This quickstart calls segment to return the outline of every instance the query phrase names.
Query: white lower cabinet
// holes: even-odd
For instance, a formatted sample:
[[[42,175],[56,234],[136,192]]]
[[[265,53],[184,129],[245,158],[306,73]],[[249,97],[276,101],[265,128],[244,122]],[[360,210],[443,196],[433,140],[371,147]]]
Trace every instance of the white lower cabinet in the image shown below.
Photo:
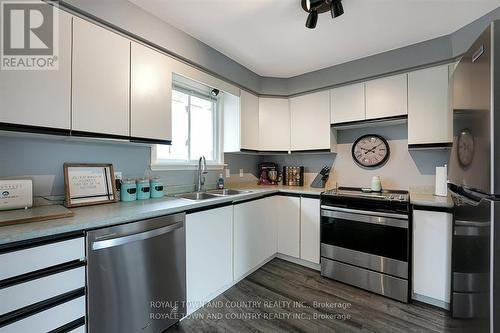
[[[35,333],[44,333],[52,331],[81,318],[86,316],[86,305],[85,296],[80,297],[47,309],[0,328],[0,333],[22,333],[26,332]]]
[[[191,313],[215,296],[215,294],[223,288],[229,286],[233,280],[233,206],[227,206],[186,215],[186,269],[188,313]]]
[[[413,298],[428,303],[445,308],[449,307],[450,299],[451,269],[451,250],[452,228],[452,215],[445,212],[414,210],[413,213]]]
[[[305,198],[301,198],[300,221],[300,258],[317,264],[320,264],[320,200],[315,198]]]
[[[300,202],[300,197],[282,196],[275,196],[275,201],[277,232],[277,252],[283,254],[293,257],[299,258],[300,254],[300,209],[301,211]]]
[[[240,279],[276,253],[276,233],[274,205],[276,197],[270,197],[234,205],[234,280]]]

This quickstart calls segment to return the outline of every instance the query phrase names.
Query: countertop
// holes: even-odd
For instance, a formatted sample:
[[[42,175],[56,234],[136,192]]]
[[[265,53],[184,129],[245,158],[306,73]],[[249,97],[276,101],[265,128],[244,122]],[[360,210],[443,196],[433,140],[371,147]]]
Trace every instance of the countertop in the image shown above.
[[[316,189],[307,187],[279,186],[261,186],[246,183],[229,187],[233,189],[251,190],[253,192],[198,201],[172,197],[130,202],[123,202],[75,208],[70,209],[75,213],[73,217],[46,221],[4,226],[0,226],[0,246],[10,243],[71,232],[75,232],[152,218],[226,203],[236,202],[252,199],[279,192],[319,196],[324,189]]]
[[[440,208],[449,209],[453,207],[453,202],[449,194],[445,197],[437,196],[433,194],[426,193],[410,192],[410,202],[412,205],[436,208]]]
[[[0,245],[43,237],[98,228],[171,214],[227,203],[231,203],[257,198],[279,192],[306,195],[318,196],[326,189],[318,188],[277,185],[258,185],[254,183],[243,183],[239,184],[233,184],[228,188],[252,191],[248,193],[197,201],[167,196],[160,199],[153,199],[141,201],[125,202],[75,208],[70,209],[75,213],[75,217],[5,226],[0,227]],[[416,193],[410,192],[411,205],[446,208],[450,208],[454,205],[449,197],[439,197],[429,194]]]

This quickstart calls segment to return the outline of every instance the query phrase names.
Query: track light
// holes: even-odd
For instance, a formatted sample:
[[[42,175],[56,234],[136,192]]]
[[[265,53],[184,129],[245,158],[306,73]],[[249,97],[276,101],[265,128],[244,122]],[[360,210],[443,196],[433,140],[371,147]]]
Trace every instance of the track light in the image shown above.
[[[341,0],[333,0],[331,4],[331,14],[332,18],[335,18],[341,16],[344,12]]]
[[[330,11],[332,18],[340,17],[344,12],[343,6],[340,0],[301,0],[301,5],[302,9],[308,13],[308,15],[305,26],[310,29],[314,29],[316,27],[318,18],[318,14],[324,13]]]
[[[314,29],[315,28],[317,23],[318,17],[317,11],[313,10],[311,11],[310,11],[308,16],[306,22],[305,26],[310,29]]]
[[[310,10],[315,10],[322,5],[325,1],[326,0],[305,0],[305,6],[307,11],[310,12],[312,11]]]
[[[213,90],[212,88],[211,94],[212,96],[217,97],[220,92],[218,89],[214,88]]]

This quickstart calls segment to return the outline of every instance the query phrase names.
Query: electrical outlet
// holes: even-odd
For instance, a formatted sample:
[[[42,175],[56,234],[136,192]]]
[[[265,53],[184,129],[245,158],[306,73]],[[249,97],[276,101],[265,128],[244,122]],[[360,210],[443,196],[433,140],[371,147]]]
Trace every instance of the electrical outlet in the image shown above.
[[[240,178],[244,177],[244,169],[242,168],[240,169],[239,170],[239,174]]]
[[[231,169],[227,168],[225,170],[226,176],[225,174],[226,178],[230,178],[230,170]]]

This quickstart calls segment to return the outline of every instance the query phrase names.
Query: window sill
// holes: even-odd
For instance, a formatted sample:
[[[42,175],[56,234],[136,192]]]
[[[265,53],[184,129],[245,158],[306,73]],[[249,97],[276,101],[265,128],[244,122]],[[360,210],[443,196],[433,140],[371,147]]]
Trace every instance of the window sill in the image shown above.
[[[170,164],[153,164],[150,166],[152,171],[186,171],[197,170],[198,168],[198,163],[194,164],[177,164],[174,163]],[[207,170],[223,170],[227,165],[228,164],[212,163],[207,163]]]

